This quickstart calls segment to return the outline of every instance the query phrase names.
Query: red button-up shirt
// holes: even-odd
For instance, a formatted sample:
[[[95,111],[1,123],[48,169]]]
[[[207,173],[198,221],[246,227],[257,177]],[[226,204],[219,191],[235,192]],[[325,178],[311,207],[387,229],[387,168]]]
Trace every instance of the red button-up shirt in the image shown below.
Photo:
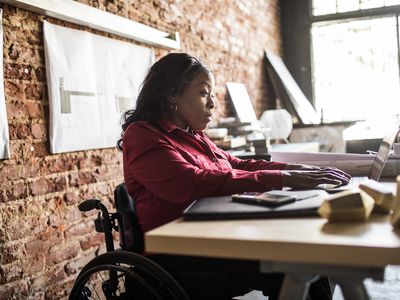
[[[181,216],[184,209],[197,198],[208,196],[227,195],[249,191],[263,191],[282,188],[282,175],[280,171],[286,165],[282,163],[268,162],[264,160],[241,160],[220,149],[207,137],[200,131],[189,132],[182,130],[172,123],[163,120],[156,123],[138,121],[130,125],[126,130],[123,136],[123,162],[125,183],[130,194],[136,201],[137,216],[140,226],[144,232],[173,220]]]

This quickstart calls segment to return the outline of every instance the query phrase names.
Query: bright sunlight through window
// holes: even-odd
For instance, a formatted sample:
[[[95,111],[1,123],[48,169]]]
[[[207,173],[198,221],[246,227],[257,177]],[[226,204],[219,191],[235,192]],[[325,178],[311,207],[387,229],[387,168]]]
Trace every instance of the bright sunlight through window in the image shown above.
[[[313,25],[312,32],[313,72],[315,102],[317,111],[322,111],[324,121],[328,122],[350,120],[372,119],[376,117],[385,115],[389,117],[399,113],[400,107],[400,86],[396,32],[396,19],[392,17],[370,19],[332,24]]]

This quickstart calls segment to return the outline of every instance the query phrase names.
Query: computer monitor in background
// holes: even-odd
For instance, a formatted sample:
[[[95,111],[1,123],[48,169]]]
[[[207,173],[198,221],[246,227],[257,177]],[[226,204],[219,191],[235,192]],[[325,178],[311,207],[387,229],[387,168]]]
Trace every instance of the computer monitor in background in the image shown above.
[[[226,84],[231,99],[237,115],[238,119],[241,123],[248,123],[255,124],[258,122],[251,100],[249,96],[246,88],[244,84],[240,83],[232,82],[227,82]]]

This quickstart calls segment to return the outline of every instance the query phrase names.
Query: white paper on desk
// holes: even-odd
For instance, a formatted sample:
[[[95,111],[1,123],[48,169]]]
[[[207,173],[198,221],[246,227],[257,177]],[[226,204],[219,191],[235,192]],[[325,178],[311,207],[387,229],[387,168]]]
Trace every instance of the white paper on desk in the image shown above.
[[[149,68],[154,60],[154,55],[151,49],[81,31],[54,25],[44,21],[44,33],[47,77],[49,94],[50,120],[50,145],[52,153],[56,153],[110,147],[114,147],[121,133],[120,120],[122,112],[134,107],[139,88]]]
[[[0,74],[0,159],[5,159],[10,157],[9,144],[9,135],[8,122],[6,110],[4,91],[3,64],[3,53],[1,51],[0,58],[0,69],[1,67]],[[2,22],[0,22],[0,44],[2,51],[3,51],[3,29]],[[0,19],[2,19],[2,11],[0,8]]]
[[[374,156],[367,154],[338,153],[314,153],[282,152],[272,152],[271,155],[271,160],[284,162],[304,164],[313,165],[319,166],[336,167],[348,173],[353,176],[364,176],[368,175],[368,173],[374,159]]]
[[[271,152],[271,160],[274,161],[304,164],[319,166],[337,167],[353,176],[367,176],[374,159],[375,155],[365,154],[341,153],[310,153],[288,152]],[[396,156],[390,155],[387,161],[382,174],[383,177],[392,177],[400,174],[400,157]]]

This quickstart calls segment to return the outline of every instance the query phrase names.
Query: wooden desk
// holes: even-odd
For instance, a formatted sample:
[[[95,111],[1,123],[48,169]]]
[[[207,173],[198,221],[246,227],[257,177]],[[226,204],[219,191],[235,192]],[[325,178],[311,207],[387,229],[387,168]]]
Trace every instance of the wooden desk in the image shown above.
[[[352,223],[330,224],[324,219],[319,218],[297,219],[246,220],[224,221],[184,221],[180,219],[148,232],[145,237],[147,251],[158,253],[180,254],[215,257],[259,260],[261,270],[265,272],[272,272],[277,271],[286,273],[285,279],[279,299],[302,299],[307,293],[309,284],[319,275],[328,276],[341,286],[343,294],[346,299],[369,299],[363,284],[364,278],[372,278],[376,280],[383,280],[384,267],[389,264],[400,264],[400,232],[393,230],[387,216],[373,216],[367,223]]]

